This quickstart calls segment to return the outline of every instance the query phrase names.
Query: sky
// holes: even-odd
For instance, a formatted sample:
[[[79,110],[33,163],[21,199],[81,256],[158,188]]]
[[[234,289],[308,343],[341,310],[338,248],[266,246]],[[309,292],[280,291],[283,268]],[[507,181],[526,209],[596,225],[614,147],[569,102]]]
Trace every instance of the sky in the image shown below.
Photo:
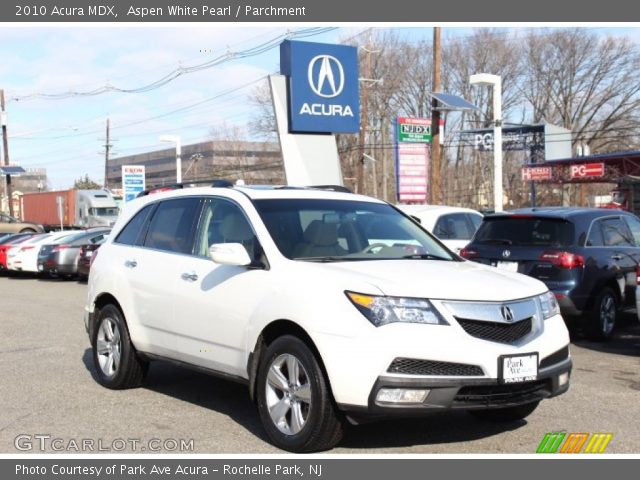
[[[114,25],[82,27],[61,25],[53,27],[1,27],[0,33],[3,55],[0,64],[0,87],[6,91],[10,161],[26,168],[46,167],[51,189],[71,188],[74,180],[86,175],[102,184],[104,173],[105,124],[108,117],[111,123],[112,157],[163,149],[170,145],[159,141],[161,135],[179,135],[185,145],[210,138],[211,129],[244,127],[256,110],[248,101],[248,94],[279,68],[279,51],[277,44],[289,33],[298,34],[312,27],[262,26],[158,26]],[[180,68],[184,69],[210,61],[235,52],[235,58],[194,73],[185,73],[163,86],[141,93],[108,92],[95,95],[77,95],[110,86],[121,89],[135,89],[151,84]],[[363,32],[366,27],[338,27],[300,40],[335,43]],[[432,27],[392,28],[409,40],[432,39]],[[640,28],[600,28],[598,33],[629,37],[640,42]],[[470,28],[445,28],[442,40],[470,34]],[[266,44],[273,46],[255,55],[245,56],[239,55]]]

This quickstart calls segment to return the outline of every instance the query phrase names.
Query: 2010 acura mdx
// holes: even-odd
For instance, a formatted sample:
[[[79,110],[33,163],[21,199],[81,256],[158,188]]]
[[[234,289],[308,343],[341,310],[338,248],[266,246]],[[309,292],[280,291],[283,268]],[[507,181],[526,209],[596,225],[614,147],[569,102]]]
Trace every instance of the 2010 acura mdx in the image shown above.
[[[541,281],[466,261],[453,254],[414,221],[385,202],[354,194],[310,188],[214,186],[178,189],[145,196],[128,203],[108,239],[97,252],[89,277],[85,317],[99,383],[111,389],[133,388],[142,384],[150,360],[165,359],[246,383],[269,438],[279,448],[299,452],[327,449],[339,443],[346,419],[355,424],[366,416],[420,415],[460,408],[490,420],[511,421],[529,416],[541,400],[567,391],[571,367],[568,333],[554,297]]]

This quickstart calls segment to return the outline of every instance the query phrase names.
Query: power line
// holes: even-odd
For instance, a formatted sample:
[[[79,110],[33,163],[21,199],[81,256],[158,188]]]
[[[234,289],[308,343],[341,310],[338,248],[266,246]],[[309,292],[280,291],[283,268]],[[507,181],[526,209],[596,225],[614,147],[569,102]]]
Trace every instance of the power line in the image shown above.
[[[263,43],[245,50],[237,51],[229,51],[209,61],[188,67],[180,66],[162,77],[148,84],[134,88],[123,88],[107,84],[89,91],[76,91],[57,93],[34,93],[12,97],[10,101],[22,101],[30,99],[42,99],[57,100],[75,97],[89,97],[111,92],[122,93],[145,93],[161,87],[182,76],[211,68],[233,60],[257,56],[279,46],[284,39],[305,38],[334,30],[339,27],[313,27],[292,32],[290,31],[279,35]]]

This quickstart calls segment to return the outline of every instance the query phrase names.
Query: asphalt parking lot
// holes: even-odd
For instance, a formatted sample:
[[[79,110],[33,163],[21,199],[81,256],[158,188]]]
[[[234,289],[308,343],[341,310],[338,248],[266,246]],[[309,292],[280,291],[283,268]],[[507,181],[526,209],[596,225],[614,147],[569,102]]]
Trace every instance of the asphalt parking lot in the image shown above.
[[[70,281],[0,276],[0,376],[2,387],[0,398],[0,453],[42,452],[39,445],[44,444],[47,452],[77,453],[73,446],[87,440],[115,452],[148,451],[149,442],[162,453],[280,453],[267,442],[258,417],[244,386],[159,362],[152,365],[144,387],[136,390],[112,391],[102,388],[94,381],[89,345],[82,321],[86,284]],[[380,422],[349,428],[343,441],[330,453],[534,453],[546,432],[605,432],[614,434],[606,453],[640,453],[640,323],[632,317],[625,317],[613,340],[605,344],[578,340],[572,346],[574,365],[571,390],[566,394],[544,402],[527,420],[504,425],[485,424],[462,412],[454,412],[428,418]],[[182,441],[188,447],[182,452],[173,448]]]

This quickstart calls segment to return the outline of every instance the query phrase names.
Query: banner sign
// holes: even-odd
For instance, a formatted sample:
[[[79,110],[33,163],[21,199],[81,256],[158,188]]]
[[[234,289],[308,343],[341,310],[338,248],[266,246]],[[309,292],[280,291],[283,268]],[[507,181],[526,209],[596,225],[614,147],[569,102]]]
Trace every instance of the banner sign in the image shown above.
[[[553,171],[552,167],[548,166],[542,167],[522,167],[522,180],[525,181],[550,180],[553,176]]]

